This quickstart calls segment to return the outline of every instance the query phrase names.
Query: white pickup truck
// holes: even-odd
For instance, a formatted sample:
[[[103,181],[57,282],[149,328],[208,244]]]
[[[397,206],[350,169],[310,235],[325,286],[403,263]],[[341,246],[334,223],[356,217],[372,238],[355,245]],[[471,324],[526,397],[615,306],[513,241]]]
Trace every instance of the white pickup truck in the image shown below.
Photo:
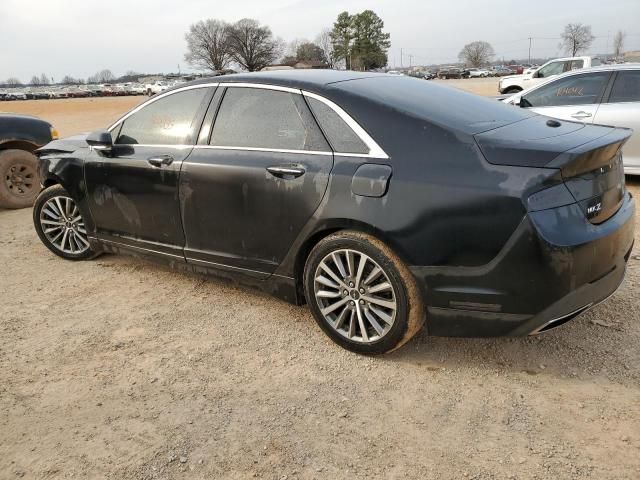
[[[162,92],[168,89],[169,87],[170,86],[166,83],[161,81],[155,81],[157,82],[150,83],[145,85],[145,91],[146,95],[151,96]]]
[[[519,92],[545,81],[550,77],[569,71],[596,66],[600,65],[600,61],[597,57],[582,56],[576,57],[560,58],[552,60],[542,65],[541,67],[530,73],[518,75],[504,76],[499,83],[499,92],[502,94],[511,94]]]

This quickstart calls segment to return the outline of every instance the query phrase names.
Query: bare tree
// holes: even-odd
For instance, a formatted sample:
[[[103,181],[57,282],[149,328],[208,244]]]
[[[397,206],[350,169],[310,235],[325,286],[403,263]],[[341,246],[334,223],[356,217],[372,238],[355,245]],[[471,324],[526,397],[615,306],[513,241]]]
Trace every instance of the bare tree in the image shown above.
[[[40,81],[40,77],[36,75],[33,75],[29,83],[30,85],[35,86],[39,86],[41,85]]]
[[[69,75],[65,75],[62,80],[61,83],[65,85],[75,85],[81,83],[82,83],[79,79],[75,79],[75,78]]]
[[[14,77],[9,77],[5,82],[5,84],[9,87],[17,87],[22,85],[22,83],[18,78]]]
[[[45,73],[42,73],[40,77],[40,85],[48,85],[51,83],[48,77]]]
[[[614,56],[616,58],[622,57],[624,47],[624,43],[626,38],[626,33],[621,30],[618,30],[615,35],[613,40]]]
[[[303,44],[308,43],[308,40],[300,38],[296,38],[288,43],[286,46],[286,49],[284,53],[285,57],[296,57],[297,55],[298,48]]]
[[[473,67],[480,67],[490,63],[495,55],[493,47],[487,41],[474,41],[464,46],[458,55],[459,59],[467,65]]]
[[[94,75],[88,78],[87,81],[90,83],[106,83],[115,80],[115,77],[111,71],[107,69],[105,69],[98,72]]]
[[[187,42],[187,52],[184,59],[191,65],[197,68],[218,71],[224,70],[228,65],[232,58],[232,54],[229,39],[229,35],[230,25],[224,21],[213,19],[208,19],[191,25],[189,32],[184,35]]]
[[[571,54],[571,56],[575,56],[589,48],[595,38],[591,32],[591,26],[585,25],[579,23],[573,24],[571,23],[566,25],[561,37],[562,41],[560,47],[565,49],[566,52]]]
[[[246,18],[239,21],[232,26],[229,31],[229,39],[231,46],[233,60],[238,63],[241,67],[251,72],[260,70],[275,61],[279,56],[283,48],[281,42],[273,37],[271,30],[268,26],[262,26],[255,20]]]
[[[316,38],[315,42],[322,50],[324,54],[324,58],[329,68],[335,68],[335,61],[333,51],[333,44],[331,38],[331,29],[325,28],[320,32]]]

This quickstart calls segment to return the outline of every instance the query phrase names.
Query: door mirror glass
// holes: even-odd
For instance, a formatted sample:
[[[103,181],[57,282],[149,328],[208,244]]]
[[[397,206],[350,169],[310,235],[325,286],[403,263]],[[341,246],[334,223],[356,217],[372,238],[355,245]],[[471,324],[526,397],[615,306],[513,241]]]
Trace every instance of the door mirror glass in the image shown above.
[[[110,132],[106,130],[100,130],[91,133],[87,136],[86,141],[87,144],[94,149],[100,151],[110,151],[113,146],[113,140]]]

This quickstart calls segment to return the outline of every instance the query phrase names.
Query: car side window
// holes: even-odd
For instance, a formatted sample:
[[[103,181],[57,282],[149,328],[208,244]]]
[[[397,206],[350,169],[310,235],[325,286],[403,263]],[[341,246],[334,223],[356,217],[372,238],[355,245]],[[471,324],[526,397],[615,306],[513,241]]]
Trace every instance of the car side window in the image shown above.
[[[608,103],[635,102],[640,102],[640,70],[636,70],[632,71],[619,71],[609,98]]]
[[[336,112],[330,106],[315,98],[311,97],[306,97],[310,107],[317,120],[332,146],[334,151],[339,153],[368,154],[370,150],[362,140]]]
[[[177,92],[158,99],[127,118],[119,126],[112,130],[112,136],[117,135],[113,143],[120,144],[172,145],[193,144],[194,140],[197,114],[207,96],[208,88],[204,87]],[[120,128],[119,134],[115,132]]]
[[[260,88],[236,87],[228,87],[220,105],[211,136],[210,145],[217,146],[273,149],[282,150],[330,151],[330,148],[301,95],[284,91]]]
[[[579,75],[574,75],[551,82],[525,95],[521,99],[521,106],[526,107],[538,107],[572,105],[583,105],[596,103],[606,84],[609,77],[609,72],[601,72]]]
[[[557,61],[559,62],[553,62],[542,68],[537,72],[537,78],[546,78],[552,76],[557,75],[563,72],[565,64],[565,62]]]

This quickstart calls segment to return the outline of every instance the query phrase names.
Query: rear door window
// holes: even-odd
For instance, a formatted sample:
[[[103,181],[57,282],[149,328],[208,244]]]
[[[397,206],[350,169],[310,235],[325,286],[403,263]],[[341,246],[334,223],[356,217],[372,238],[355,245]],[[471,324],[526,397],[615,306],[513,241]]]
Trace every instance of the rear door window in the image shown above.
[[[600,96],[604,89],[610,74],[609,72],[600,72],[580,75],[574,75],[551,82],[523,96],[521,100],[521,106],[526,107],[539,107],[572,105],[584,105],[597,103]]]
[[[151,103],[127,118],[111,131],[116,144],[171,145],[193,145],[196,127],[195,123],[208,91],[207,87],[186,90],[170,94]]]
[[[635,102],[640,102],[640,70],[633,71],[621,71],[619,72],[612,88],[608,103]]]
[[[316,151],[330,152],[330,148],[301,95],[288,92],[261,88],[229,87],[225,93],[214,124],[210,144],[214,146],[239,147],[262,149]]]

